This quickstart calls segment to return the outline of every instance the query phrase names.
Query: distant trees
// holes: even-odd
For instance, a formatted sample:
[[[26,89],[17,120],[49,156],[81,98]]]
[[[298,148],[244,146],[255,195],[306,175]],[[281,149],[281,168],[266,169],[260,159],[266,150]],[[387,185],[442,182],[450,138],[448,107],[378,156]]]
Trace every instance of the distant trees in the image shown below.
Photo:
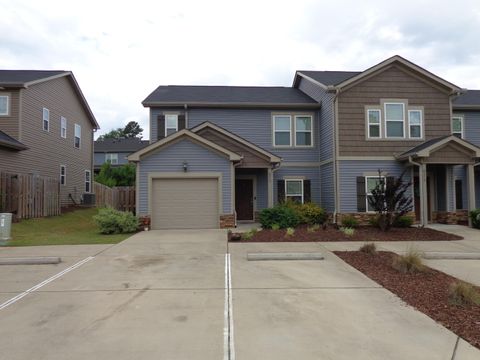
[[[107,133],[99,137],[98,140],[110,139],[129,138],[141,138],[143,130],[140,126],[136,121],[131,121],[123,128],[113,129]]]
[[[133,186],[135,183],[136,172],[136,168],[134,164],[125,164],[121,166],[116,167],[112,167],[109,162],[103,164],[101,168],[99,173],[95,177],[95,181],[110,187],[119,186]]]

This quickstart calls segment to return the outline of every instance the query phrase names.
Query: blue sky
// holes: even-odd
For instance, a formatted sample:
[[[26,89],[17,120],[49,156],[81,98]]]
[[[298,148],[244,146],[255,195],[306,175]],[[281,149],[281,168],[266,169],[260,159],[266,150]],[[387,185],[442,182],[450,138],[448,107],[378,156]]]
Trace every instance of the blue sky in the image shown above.
[[[44,1],[0,0],[0,69],[61,69],[73,71],[102,128],[98,134],[123,125],[134,119],[145,128],[144,137],[148,139],[148,112],[140,103],[157,85],[179,84],[244,85],[265,85],[290,86],[295,70],[363,70],[395,54],[402,56],[462,87],[480,90],[480,1],[461,0],[453,2],[410,0],[399,2],[362,0],[318,1],[303,0],[289,1],[210,1],[177,0],[173,1],[84,1],[72,3],[65,1]]]

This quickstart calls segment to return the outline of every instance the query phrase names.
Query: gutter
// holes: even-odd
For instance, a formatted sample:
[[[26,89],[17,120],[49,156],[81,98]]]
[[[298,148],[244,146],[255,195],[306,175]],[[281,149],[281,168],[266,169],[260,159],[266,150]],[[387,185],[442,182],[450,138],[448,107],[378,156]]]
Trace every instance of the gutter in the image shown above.
[[[327,92],[334,92],[335,94],[333,100],[333,119],[334,123],[333,130],[333,152],[332,157],[334,169],[334,204],[333,223],[336,224],[337,222],[337,217],[339,210],[339,204],[340,196],[339,192],[340,185],[339,187],[338,164],[337,156],[338,146],[338,98],[340,91],[340,89],[334,86],[327,87]]]

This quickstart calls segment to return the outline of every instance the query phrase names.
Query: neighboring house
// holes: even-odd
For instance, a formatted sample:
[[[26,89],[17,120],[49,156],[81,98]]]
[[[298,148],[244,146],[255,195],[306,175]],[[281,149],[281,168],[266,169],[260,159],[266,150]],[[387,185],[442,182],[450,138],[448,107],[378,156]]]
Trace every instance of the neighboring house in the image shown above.
[[[416,217],[422,225],[432,221],[452,223],[466,219],[466,210],[475,208],[475,198],[480,205],[480,176],[474,166],[480,158],[480,101],[477,91],[467,92],[399,56],[394,56],[362,72],[314,71],[297,71],[292,87],[165,86],[160,86],[144,100],[143,105],[150,108],[150,145],[128,157],[137,164],[137,207],[139,216],[150,216],[153,229],[182,227],[190,228],[235,226],[237,220],[255,220],[258,211],[287,199],[303,202],[312,201],[325,208],[337,222],[348,213],[366,222],[373,213],[368,203],[369,193],[378,180],[378,169],[387,180],[405,172],[405,179],[414,183],[411,192]]]
[[[99,126],[72,72],[68,71],[6,70],[0,70],[0,170],[5,172],[31,174],[59,179],[60,183],[61,205],[66,206],[74,202],[80,203],[84,193],[92,193],[93,149],[93,133]]]
[[[95,173],[99,172],[102,165],[108,162],[113,166],[119,166],[128,163],[127,156],[143,148],[149,144],[149,140],[142,140],[138,138],[122,138],[118,139],[108,139],[98,140],[94,142],[94,169]]]

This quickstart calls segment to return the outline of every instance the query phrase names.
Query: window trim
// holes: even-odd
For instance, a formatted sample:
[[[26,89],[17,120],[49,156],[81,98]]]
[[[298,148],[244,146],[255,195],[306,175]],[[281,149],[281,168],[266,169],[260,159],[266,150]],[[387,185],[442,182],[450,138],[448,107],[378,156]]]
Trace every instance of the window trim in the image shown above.
[[[285,148],[292,147],[292,129],[292,115],[290,114],[276,114],[272,116],[273,122],[273,146],[279,148]],[[276,130],[276,118],[278,117],[288,117],[289,119],[289,130]],[[287,145],[277,145],[276,142],[276,134],[277,132],[284,133],[289,133],[289,144]]]
[[[62,186],[66,186],[66,165],[61,164],[60,167],[60,179],[59,177],[60,185]],[[62,168],[64,173],[62,175]],[[63,184],[62,181],[62,177],[63,179]]]
[[[382,134],[382,114],[381,109],[377,108],[367,108],[367,138],[370,139],[375,139],[375,140],[384,138],[383,137]],[[370,134],[370,115],[369,117],[370,112],[378,112],[379,114],[379,124],[378,122],[379,130],[379,136],[377,137],[372,137]],[[374,124],[372,125],[376,125],[378,124]]]
[[[369,210],[369,206],[368,197],[373,195],[372,194],[368,188],[368,179],[371,178],[380,179],[384,179],[385,187],[386,185],[386,176],[384,175],[366,175],[365,178],[365,200],[366,204],[365,211],[367,213],[375,213],[375,210]]]
[[[67,119],[65,117],[61,116],[60,119],[60,135],[61,137],[66,139],[67,137]]]
[[[92,181],[91,176],[91,170],[85,170],[85,175],[84,182],[85,180],[85,185],[84,187],[85,193],[91,193],[91,185]],[[87,174],[89,175],[88,178],[88,182],[87,179]],[[88,192],[87,189],[87,183],[88,185]]]
[[[4,113],[0,113],[0,116],[10,116],[10,95],[8,94],[0,94],[0,97],[5,97],[7,99],[6,104],[6,112]]]
[[[387,101],[383,103],[384,110],[385,126],[385,139],[405,139],[406,137],[405,125],[406,121],[405,117],[405,113],[406,103],[402,102]],[[402,105],[403,119],[401,120],[388,120],[387,117],[387,105]],[[388,136],[388,123],[390,122],[398,122],[396,123],[402,122],[403,136]]]
[[[164,136],[167,137],[168,135],[168,130],[176,129],[175,130],[175,132],[178,132],[178,114],[165,114],[165,131]],[[167,117],[171,117],[169,116],[175,117],[175,128],[171,127],[168,127],[168,122]]]
[[[460,138],[463,139],[464,139],[464,116],[462,115],[456,115],[451,117],[451,134],[454,135],[459,133],[457,132],[455,132],[453,128],[453,120],[456,119],[460,120],[461,126]]]
[[[50,110],[47,108],[43,107],[42,112],[42,127],[43,131],[49,132],[50,130]],[[47,128],[45,130],[45,123],[47,124]],[[47,117],[44,115],[47,114]]]
[[[312,115],[300,114],[295,114],[293,118],[294,126],[293,125],[294,131],[293,130],[294,143],[293,147],[304,148],[310,148],[314,147],[314,139],[313,135],[314,131],[313,124],[313,117]],[[297,118],[309,118],[310,120],[310,130],[302,131],[297,131]],[[309,133],[310,135],[310,145],[297,145],[297,137],[296,139],[297,132],[305,133]],[[280,116],[282,115],[278,115],[276,116]]]
[[[81,125],[80,125],[76,123],[74,125],[74,148],[81,149]],[[76,143],[75,141],[77,137],[79,138],[79,144],[77,148]],[[79,130],[79,135],[78,137],[77,134],[77,127]]]
[[[116,162],[112,162],[111,159],[110,160],[110,164],[113,165],[118,165],[118,153],[105,153],[105,162],[108,162],[107,156],[111,156],[110,157],[110,159],[113,154],[114,156],[115,154]]]
[[[304,179],[300,178],[287,178],[289,179],[284,179],[284,183],[285,189],[284,188],[285,197],[285,201],[289,200],[288,199],[288,197],[296,197],[301,196],[301,204],[304,204]],[[291,194],[289,195],[287,191],[288,187],[288,185],[287,187],[288,182],[299,182],[297,181],[301,182],[301,194]]]
[[[408,135],[409,139],[411,139],[420,140],[424,138],[423,133],[423,110],[419,109],[408,109]],[[415,124],[412,126],[419,126],[420,128],[420,136],[418,137],[412,137],[411,134],[411,127],[412,125],[410,119],[410,113],[412,112],[418,112],[420,115],[420,124]]]

